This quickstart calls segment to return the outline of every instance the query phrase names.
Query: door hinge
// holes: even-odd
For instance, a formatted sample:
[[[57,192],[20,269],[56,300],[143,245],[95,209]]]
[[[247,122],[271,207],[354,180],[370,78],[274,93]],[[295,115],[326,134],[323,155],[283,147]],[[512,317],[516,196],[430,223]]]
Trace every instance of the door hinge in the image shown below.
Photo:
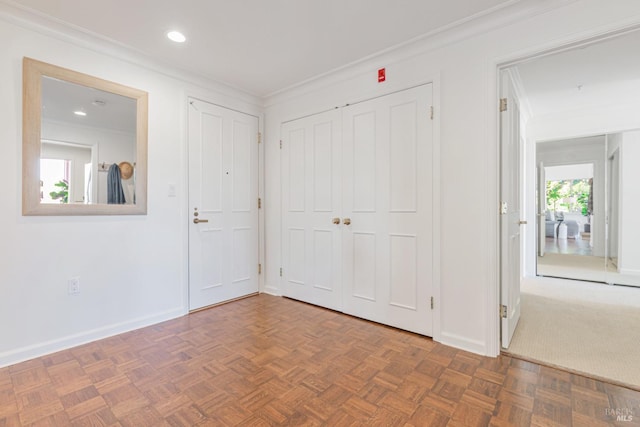
[[[258,274],[261,274],[262,272],[262,268],[261,264],[258,264]]]
[[[430,298],[430,307],[433,311],[434,307],[434,298],[432,295]]]
[[[281,266],[279,273],[280,273],[280,277],[284,276],[283,275],[283,269]]]
[[[506,319],[507,317],[507,306],[505,305],[501,305],[500,310],[500,317]]]
[[[261,132],[258,132],[257,137],[257,141],[259,145],[261,142],[262,136]]]
[[[502,215],[507,214],[508,210],[508,206],[507,202],[501,202],[500,209],[500,214]]]
[[[434,108],[432,105],[430,108],[430,119],[433,120],[434,118]]]
[[[280,149],[282,149],[283,145],[283,143],[281,139],[279,143]]]
[[[500,101],[500,112],[502,112],[507,111],[508,107],[508,103],[507,98],[501,98]]]
[[[262,205],[261,198],[258,198],[258,209],[261,209]]]

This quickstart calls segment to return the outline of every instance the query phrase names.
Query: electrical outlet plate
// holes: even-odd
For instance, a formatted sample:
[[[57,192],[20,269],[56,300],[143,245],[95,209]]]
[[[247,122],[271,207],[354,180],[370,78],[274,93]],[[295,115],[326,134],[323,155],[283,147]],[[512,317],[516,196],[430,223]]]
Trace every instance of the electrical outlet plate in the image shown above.
[[[80,292],[80,281],[79,277],[73,277],[68,280],[68,294],[71,295],[78,295]]]

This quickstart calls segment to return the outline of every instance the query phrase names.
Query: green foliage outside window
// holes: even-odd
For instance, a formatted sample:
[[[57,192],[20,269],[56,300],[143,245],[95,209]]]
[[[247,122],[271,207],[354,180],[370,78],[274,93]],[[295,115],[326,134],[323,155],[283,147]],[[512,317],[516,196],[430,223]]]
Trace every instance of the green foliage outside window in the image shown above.
[[[570,212],[578,212],[585,216],[588,215],[588,203],[590,187],[588,179],[573,179],[575,180],[546,181],[546,194],[547,210],[553,211]]]

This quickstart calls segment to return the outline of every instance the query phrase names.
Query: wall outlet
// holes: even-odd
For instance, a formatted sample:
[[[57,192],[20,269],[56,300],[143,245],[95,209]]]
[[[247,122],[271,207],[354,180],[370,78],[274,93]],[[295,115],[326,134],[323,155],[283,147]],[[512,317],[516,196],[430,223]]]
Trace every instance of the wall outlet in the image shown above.
[[[78,277],[73,277],[68,280],[68,294],[71,295],[78,295],[80,292],[80,278]]]

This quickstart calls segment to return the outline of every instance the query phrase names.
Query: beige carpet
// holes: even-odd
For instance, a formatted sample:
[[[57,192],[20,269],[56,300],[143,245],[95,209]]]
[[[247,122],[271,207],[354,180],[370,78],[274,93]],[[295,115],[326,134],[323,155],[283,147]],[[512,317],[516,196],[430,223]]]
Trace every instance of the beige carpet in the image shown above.
[[[609,264],[605,271],[605,262],[603,257],[549,253],[546,253],[544,257],[538,257],[537,274],[549,277],[558,277],[618,284],[633,286],[640,286],[640,275],[635,275],[618,273],[615,267]]]
[[[625,384],[640,389],[640,289],[618,287],[580,282],[564,284],[559,280],[553,281],[547,280],[536,281],[523,285],[521,317],[508,352],[529,359]],[[598,299],[609,303],[600,303]]]

